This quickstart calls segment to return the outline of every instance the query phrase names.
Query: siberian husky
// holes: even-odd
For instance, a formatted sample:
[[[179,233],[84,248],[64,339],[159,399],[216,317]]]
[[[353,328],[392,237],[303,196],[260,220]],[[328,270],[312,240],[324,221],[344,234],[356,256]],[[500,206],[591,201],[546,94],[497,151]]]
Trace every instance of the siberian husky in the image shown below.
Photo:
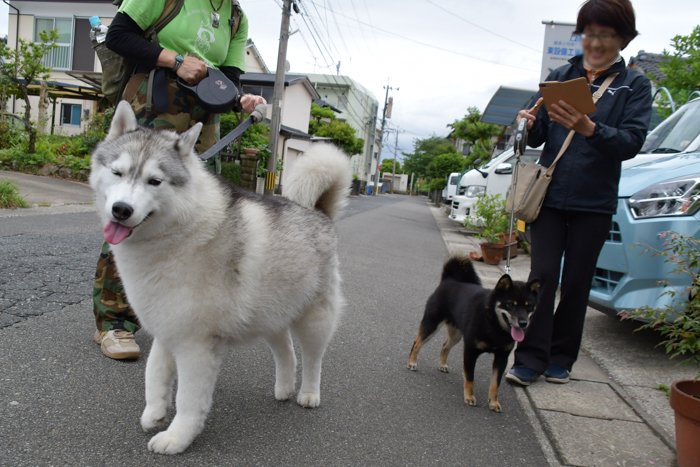
[[[276,367],[275,398],[286,401],[294,393],[296,359],[291,336],[295,336],[302,350],[302,380],[296,403],[311,408],[320,405],[320,379],[322,358],[336,327],[343,303],[336,250],[337,241],[332,220],[346,202],[352,175],[347,156],[330,144],[317,144],[297,161],[284,186],[286,197],[264,197],[227,184],[207,171],[193,149],[202,127],[199,123],[183,134],[140,128],[131,107],[125,102],[118,104],[107,138],[97,146],[92,156],[90,183],[95,192],[97,210],[103,223],[105,240],[110,243],[127,296],[143,327],[155,337],[146,368],[146,406],[141,418],[142,429],[150,430],[165,423],[166,411],[171,405],[174,379],[177,371],[176,415],[167,429],[153,436],[147,448],[160,454],[182,453],[202,430],[212,403],[213,391],[225,347],[262,337],[272,350]]]

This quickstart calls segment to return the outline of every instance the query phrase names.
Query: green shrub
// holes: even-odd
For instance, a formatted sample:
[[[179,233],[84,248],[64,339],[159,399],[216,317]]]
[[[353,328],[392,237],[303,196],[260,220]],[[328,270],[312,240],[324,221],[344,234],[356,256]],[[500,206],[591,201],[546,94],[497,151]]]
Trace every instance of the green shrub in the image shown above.
[[[489,243],[498,243],[498,233],[508,232],[509,226],[509,217],[505,208],[505,199],[502,199],[500,194],[488,195],[481,196],[474,206],[475,219],[468,215],[465,220],[465,225],[468,229],[476,231],[475,237],[486,240]]]
[[[685,290],[678,290],[665,279],[657,284],[663,286],[664,292],[660,295],[667,295],[673,299],[672,303],[662,308],[657,309],[646,306],[638,309],[625,311],[619,315],[624,319],[640,319],[648,321],[638,329],[652,329],[657,331],[666,339],[658,344],[664,346],[671,359],[678,356],[686,359],[680,363],[693,364],[700,367],[700,244],[696,238],[668,231],[660,234],[659,239],[666,239],[660,250],[645,245],[644,253],[651,252],[653,256],[664,257],[664,262],[673,264],[674,268],[668,275],[681,275],[688,276],[690,284]],[[700,378],[700,371],[696,377]]]
[[[20,207],[25,209],[28,205],[19,194],[19,190],[15,184],[10,180],[0,181],[0,208],[8,208],[12,209]]]
[[[432,179],[429,186],[429,191],[435,191],[444,189],[447,183],[445,179],[440,178],[438,179]]]
[[[221,176],[230,182],[236,185],[240,186],[242,181],[241,174],[241,166],[233,162],[222,162],[221,167]]]
[[[264,176],[266,163],[270,153],[268,146],[269,140],[269,128],[261,122],[250,126],[241,136],[241,149],[251,148],[255,148],[259,149],[257,156],[259,160],[258,169],[258,176]],[[232,112],[221,115],[220,130],[221,139],[235,129],[239,124],[238,115]],[[227,146],[229,152],[234,152],[234,149],[237,145],[237,138]],[[248,115],[244,115],[244,119],[248,117]]]

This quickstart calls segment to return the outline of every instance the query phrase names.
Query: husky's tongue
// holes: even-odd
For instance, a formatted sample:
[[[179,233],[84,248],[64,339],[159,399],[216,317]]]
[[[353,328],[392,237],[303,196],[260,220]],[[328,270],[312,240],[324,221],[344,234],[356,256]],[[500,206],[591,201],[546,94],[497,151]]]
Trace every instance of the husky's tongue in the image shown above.
[[[112,221],[109,221],[104,229],[104,237],[105,241],[113,245],[119,244],[122,241],[130,234],[131,228]]]
[[[514,340],[518,342],[522,342],[524,338],[524,331],[520,328],[514,327],[516,326],[511,326],[511,335]]]

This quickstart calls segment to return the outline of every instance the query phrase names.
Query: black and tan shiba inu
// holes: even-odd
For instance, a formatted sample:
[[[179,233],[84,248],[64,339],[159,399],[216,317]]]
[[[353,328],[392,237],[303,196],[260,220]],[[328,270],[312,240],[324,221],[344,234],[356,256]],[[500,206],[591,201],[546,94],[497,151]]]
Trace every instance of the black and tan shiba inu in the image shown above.
[[[439,357],[438,370],[448,373],[447,360],[450,351],[460,340],[464,339],[464,401],[469,405],[477,405],[474,393],[474,372],[477,359],[483,352],[494,353],[493,368],[489,396],[489,408],[497,412],[502,410],[498,400],[498,389],[507,364],[508,357],[516,342],[524,339],[524,331],[536,306],[540,283],[539,278],[527,282],[513,281],[507,273],[500,278],[494,290],[482,288],[481,282],[470,260],[465,257],[453,257],[445,263],[440,284],[427,301],[423,318],[408,361],[407,369],[416,370],[416,361],[419,350],[436,332],[442,324],[446,323],[447,337]]]

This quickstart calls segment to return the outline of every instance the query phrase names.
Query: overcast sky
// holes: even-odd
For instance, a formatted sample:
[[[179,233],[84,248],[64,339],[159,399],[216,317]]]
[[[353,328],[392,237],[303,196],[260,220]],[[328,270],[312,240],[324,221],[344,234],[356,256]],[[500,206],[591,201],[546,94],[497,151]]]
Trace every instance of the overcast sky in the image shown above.
[[[406,130],[399,138],[399,151],[411,151],[414,139],[448,134],[447,124],[463,117],[471,105],[483,110],[500,85],[535,90],[539,81],[545,28],[541,21],[574,22],[581,2],[568,0],[498,0],[492,1],[454,0],[301,0],[302,15],[292,14],[292,30],[301,29],[290,38],[287,58],[291,65],[290,73],[336,73],[335,64],[340,61],[340,73],[349,76],[369,89],[380,103],[380,115],[386,82],[400,90],[389,93],[395,98],[391,126]],[[622,52],[626,61],[641,50],[658,53],[670,48],[671,38],[678,34],[687,35],[700,23],[700,0],[633,0],[640,35]],[[249,33],[270,69],[276,67],[282,0],[239,0],[249,18]],[[7,6],[0,2],[0,36],[7,33]],[[394,135],[383,150],[383,157],[393,156]]]

